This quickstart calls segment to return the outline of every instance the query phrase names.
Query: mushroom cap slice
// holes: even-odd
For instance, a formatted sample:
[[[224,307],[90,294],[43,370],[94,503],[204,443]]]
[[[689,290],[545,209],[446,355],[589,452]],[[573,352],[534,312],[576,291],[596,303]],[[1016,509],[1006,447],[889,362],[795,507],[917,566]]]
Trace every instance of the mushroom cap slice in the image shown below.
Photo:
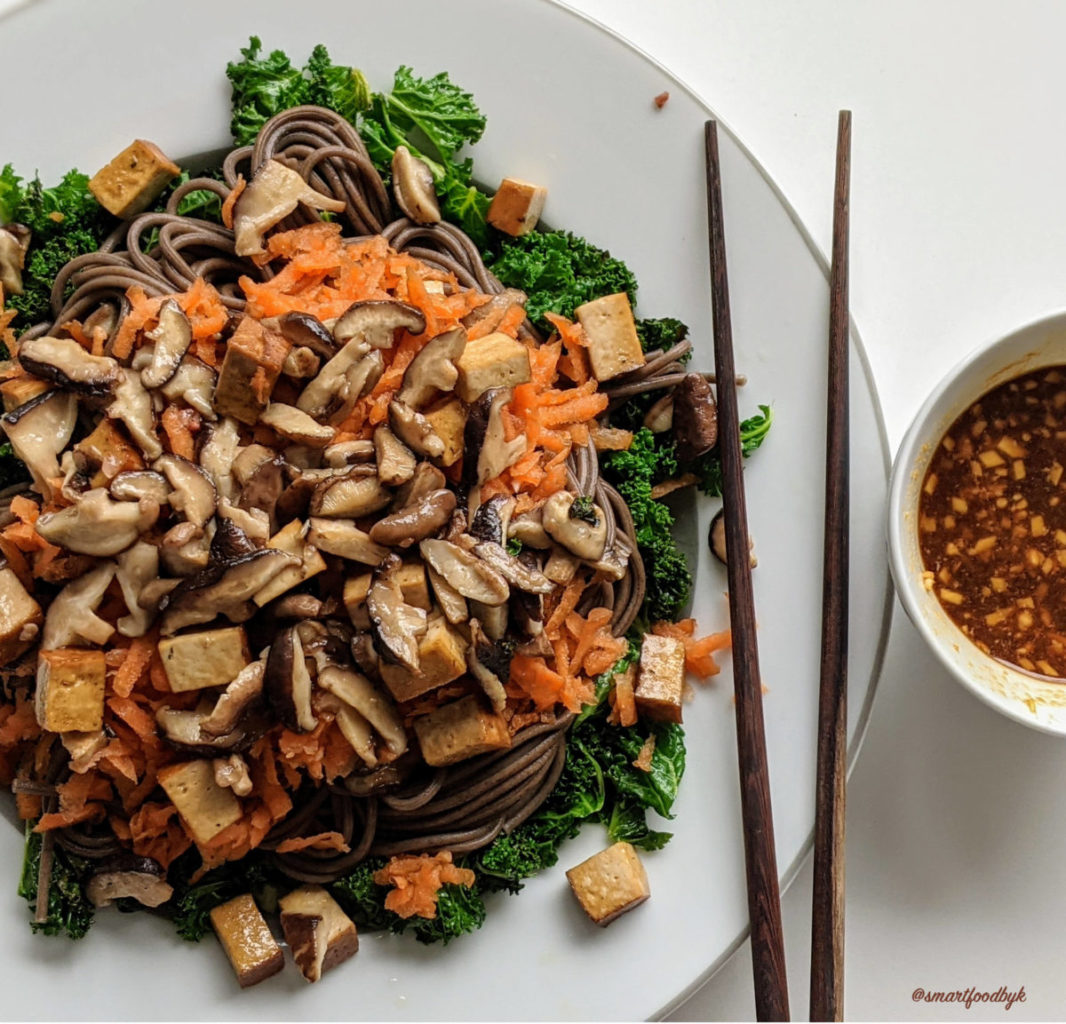
[[[607,532],[606,519],[598,505],[591,505],[595,521],[591,523],[584,518],[570,515],[576,496],[565,490],[560,490],[547,499],[542,509],[541,518],[545,533],[577,557],[593,563],[603,557],[606,544]]]
[[[151,469],[165,475],[173,489],[169,496],[169,504],[188,521],[202,528],[215,512],[217,501],[216,489],[208,474],[195,464],[177,455],[167,454],[156,460]]]
[[[375,572],[366,599],[367,607],[376,648],[381,657],[404,666],[412,672],[417,672],[419,667],[419,638],[425,634],[427,626],[426,610],[409,605],[405,602],[400,584],[394,573],[403,565],[398,556],[390,555]]]
[[[408,743],[402,719],[391,698],[364,676],[350,669],[334,666],[329,666],[319,671],[318,681],[319,685],[353,708],[380,734],[391,754],[398,756],[406,751]]]
[[[506,551],[499,543],[484,541],[477,544],[473,549],[473,553],[497,570],[512,586],[532,594],[547,594],[556,590],[556,585],[551,581],[537,568],[526,565],[520,560]]]
[[[479,683],[496,711],[503,711],[507,697],[503,681],[509,678],[511,658],[515,644],[504,641],[494,641],[485,634],[478,619],[474,618],[470,620],[471,642],[466,651],[467,665],[471,673]]]
[[[277,323],[279,332],[295,347],[309,348],[322,359],[329,360],[337,353],[337,344],[332,334],[319,319],[310,314],[295,311],[279,316]]]
[[[711,385],[701,373],[688,373],[674,390],[672,430],[677,443],[677,456],[683,462],[689,462],[711,450],[717,444],[717,408]]]
[[[391,507],[393,511],[399,511],[415,503],[423,497],[433,491],[445,488],[447,484],[446,479],[440,469],[428,462],[418,462],[412,479],[397,490],[395,498]]]
[[[437,392],[448,392],[453,390],[458,379],[458,370],[455,364],[465,349],[467,338],[466,330],[459,327],[436,336],[419,351],[405,371],[398,399],[413,409],[420,409],[430,401]]]
[[[378,476],[382,483],[392,488],[408,482],[414,475],[417,465],[417,460],[412,452],[395,435],[388,426],[380,425],[375,429],[373,437],[373,449],[376,459]]]
[[[353,339],[358,339],[366,343],[372,348],[392,348],[396,330],[404,329],[413,334],[420,334],[426,330],[425,316],[416,307],[396,300],[364,300],[352,304],[337,320],[333,328],[333,335],[338,342],[346,343]]]
[[[213,406],[212,399],[217,381],[217,372],[200,360],[191,356],[186,356],[180,363],[172,377],[160,387],[160,391],[168,401],[173,402],[180,398],[202,416],[205,420],[214,421],[218,418]]]
[[[155,422],[151,395],[144,386],[139,375],[131,369],[119,371],[119,378],[113,393],[114,397],[107,408],[109,418],[121,420],[147,459],[154,460],[162,454],[163,449],[155,429]]]
[[[168,901],[173,894],[173,888],[166,880],[166,871],[154,860],[129,854],[123,854],[104,860],[85,885],[85,895],[95,907],[102,908],[110,905],[117,899],[134,899],[146,907],[155,908]]]
[[[420,542],[419,549],[425,562],[463,596],[487,605],[501,605],[508,600],[510,590],[506,580],[499,572],[484,561],[452,542],[439,539],[427,539]]]
[[[426,162],[412,155],[406,146],[401,145],[395,149],[391,163],[393,191],[396,203],[405,216],[416,223],[426,225],[439,223],[442,218],[432,171]]]
[[[439,574],[430,566],[426,566],[427,575],[435,597],[445,617],[453,626],[467,621],[469,612],[466,599]]]
[[[234,215],[234,251],[239,256],[257,255],[264,251],[263,238],[266,232],[279,223],[302,203],[315,209],[343,212],[346,205],[344,201],[331,198],[316,191],[295,171],[276,160],[268,159],[256,171],[250,183],[236,200]]]
[[[285,726],[294,731],[301,732],[312,731],[317,724],[311,705],[312,683],[297,625],[281,632],[272,643],[267,658],[264,679],[265,692],[271,707]]]
[[[335,520],[318,517],[309,519],[310,527],[307,540],[321,551],[341,558],[374,566],[379,565],[389,552],[387,548],[371,540],[369,534],[359,529],[354,522],[347,520]]]
[[[174,299],[167,299],[160,307],[157,326],[144,334],[154,342],[151,364],[141,372],[142,383],[149,389],[161,387],[169,381],[178,370],[192,342],[192,330],[188,318]]]
[[[316,485],[310,501],[310,511],[313,516],[354,519],[383,509],[392,499],[392,495],[373,472],[373,466],[357,467],[346,475],[325,480]]]
[[[162,730],[164,739],[174,748],[185,752],[201,754],[212,754],[237,750],[248,745],[251,738],[246,730],[239,728],[221,735],[209,735],[203,731],[202,726],[207,716],[205,709],[183,710],[164,706],[159,708],[155,715],[156,721]]]
[[[114,633],[114,627],[96,615],[95,611],[115,575],[116,565],[111,561],[106,561],[66,585],[48,607],[41,645],[41,650],[49,650],[86,643],[104,645]]]
[[[129,614],[116,622],[118,632],[127,637],[141,637],[147,632],[154,617],[154,610],[141,607],[138,598],[147,584],[159,576],[159,549],[154,545],[140,540],[118,556],[116,574]]]
[[[311,416],[296,407],[280,403],[272,402],[264,409],[259,418],[260,422],[269,427],[282,436],[291,440],[316,447],[321,447],[331,442],[337,431],[332,427],[320,424]]]
[[[515,503],[514,499],[500,494],[480,504],[470,523],[469,534],[481,542],[492,542],[498,545],[503,545],[508,536],[511,516]]]
[[[373,541],[392,547],[406,548],[437,532],[447,524],[456,507],[455,493],[447,489],[439,489],[429,493],[410,505],[381,519],[372,526],[369,535]]]
[[[57,456],[68,444],[77,422],[78,406],[74,394],[57,391],[48,391],[29,400],[2,417],[3,428],[15,454],[26,466],[32,476],[35,488],[47,499],[53,497],[52,481],[62,474]]]
[[[85,493],[77,503],[61,510],[41,515],[36,524],[37,533],[51,543],[77,553],[100,557],[114,556],[134,544],[142,532],[150,528],[159,519],[159,505],[146,499],[138,502],[115,501],[104,488],[95,488]]]
[[[237,728],[239,720],[244,713],[257,699],[263,692],[264,685],[265,663],[260,660],[249,663],[226,687],[210,713],[202,720],[200,728],[204,734],[213,737],[225,735]]]
[[[117,500],[126,501],[149,500],[161,505],[167,504],[172,488],[166,477],[162,474],[151,470],[129,470],[117,474],[112,480],[109,486],[110,495]]]
[[[498,476],[517,461],[526,451],[526,439],[524,434],[519,434],[510,441],[506,441],[501,409],[511,400],[512,392],[506,388],[494,388],[486,391],[471,405],[464,430],[464,450],[463,481],[468,487],[479,486]]]
[[[398,400],[393,400],[389,406],[390,425],[395,435],[413,451],[428,458],[438,458],[444,454],[445,448],[444,442],[436,432],[432,424],[425,416]]]
[[[119,365],[116,360],[106,356],[93,356],[73,339],[45,336],[20,342],[17,360],[27,372],[54,383],[60,387],[93,398],[101,398],[110,394],[118,381]]]

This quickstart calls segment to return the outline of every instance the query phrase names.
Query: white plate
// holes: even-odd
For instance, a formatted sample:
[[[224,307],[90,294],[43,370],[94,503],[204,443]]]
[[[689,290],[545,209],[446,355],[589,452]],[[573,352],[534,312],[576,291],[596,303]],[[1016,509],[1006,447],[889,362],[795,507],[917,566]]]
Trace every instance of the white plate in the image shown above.
[[[426,75],[445,68],[477,97],[490,127],[475,152],[478,177],[491,182],[509,172],[550,186],[546,222],[567,227],[625,258],[641,282],[640,309],[645,315],[678,315],[692,326],[699,366],[711,366],[702,140],[707,107],[666,71],[604,29],[549,1],[501,4],[490,0],[418,0],[376,5],[327,0],[230,4],[201,0],[166,5],[117,0],[42,0],[0,21],[0,63],[8,82],[23,82],[0,120],[0,159],[51,180],[74,164],[91,172],[135,137],[149,137],[172,155],[201,152],[226,144],[229,109],[224,67],[253,32],[301,61],[315,42],[326,41],[335,59],[362,66],[376,88],[385,88],[401,62]],[[9,829],[0,829],[0,977],[5,983],[5,1016],[167,1019],[634,1019],[660,1014],[725,960],[744,935],[747,919],[731,686],[728,669],[685,709],[690,757],[670,846],[645,857],[653,896],[646,905],[602,931],[589,924],[568,892],[563,870],[604,845],[604,830],[593,826],[563,849],[560,866],[531,881],[519,897],[493,897],[486,926],[446,948],[424,948],[407,937],[365,936],[358,958],[309,989],[292,969],[255,989],[240,993],[221,953],[209,938],[200,948],[177,941],[167,924],[144,915],[101,914],[88,939],[75,944],[30,935],[24,906],[14,895],[22,844]],[[750,380],[741,397],[742,415],[772,403],[778,423],[747,472],[748,505],[760,563],[755,575],[778,861],[787,882],[809,846],[813,817],[821,562],[827,284],[825,261],[776,189],[728,132],[720,139],[735,344],[739,368]],[[853,754],[868,713],[890,612],[882,523],[888,459],[878,406],[858,338],[852,335],[852,600],[850,733]],[[703,629],[721,629],[726,621],[725,577],[700,544],[696,610]],[[717,503],[699,502],[697,530],[701,539]],[[651,100],[664,89],[672,94],[662,111]]]

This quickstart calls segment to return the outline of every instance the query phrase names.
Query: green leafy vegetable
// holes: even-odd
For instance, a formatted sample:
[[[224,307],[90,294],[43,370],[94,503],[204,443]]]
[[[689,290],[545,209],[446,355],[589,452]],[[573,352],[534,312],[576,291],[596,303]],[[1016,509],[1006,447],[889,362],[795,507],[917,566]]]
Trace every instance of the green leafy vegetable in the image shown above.
[[[698,489],[711,496],[721,495],[722,481],[722,467],[718,448],[716,447],[683,468],[696,474]],[[740,425],[741,448],[743,457],[747,458],[762,445],[773,423],[773,413],[769,406],[759,405],[760,413],[742,421]]]
[[[594,506],[593,497],[586,495],[582,495],[575,498],[568,509],[568,517],[586,522],[593,526],[599,525],[599,517]]]
[[[605,251],[568,232],[562,231],[536,232],[502,243],[500,255],[489,265],[493,272],[506,286],[522,289],[528,296],[526,308],[532,322],[547,334],[552,327],[543,317],[548,310],[572,319],[576,306],[605,295],[626,291],[632,303],[636,300],[637,282],[627,266]]]
[[[303,70],[294,67],[284,52],[276,49],[266,56],[261,56],[262,46],[260,38],[252,36],[248,48],[241,48],[242,61],[227,63],[226,74],[232,86],[232,107],[231,132],[236,145],[251,145],[262,126],[269,118],[286,109],[308,102],[310,87]]]
[[[318,44],[313,50],[306,67],[309,82],[306,102],[328,108],[338,113],[354,125],[358,116],[370,108],[371,90],[365,76],[357,69],[332,63],[325,45]]]
[[[511,556],[516,556],[520,554],[523,548],[523,545],[520,539],[516,537],[511,537],[507,542],[506,549]]]
[[[31,922],[32,929],[50,935],[65,933],[72,939],[82,938],[92,924],[94,908],[83,892],[82,880],[87,871],[87,862],[67,852],[57,845],[53,849],[53,859],[49,887],[47,920],[42,924]],[[26,899],[32,909],[37,906],[38,880],[43,842],[42,834],[33,832],[35,822],[27,821],[25,828],[25,847],[23,868],[18,888],[19,895]]]
[[[170,904],[171,916],[180,937],[188,941],[198,941],[211,931],[210,913],[213,909],[243,893],[252,892],[260,909],[269,912],[275,909],[279,892],[291,887],[291,883],[277,874],[262,857],[252,854],[238,862],[228,863],[210,871],[194,884],[188,880],[200,863],[199,855],[194,851],[179,859],[171,868],[170,879],[175,888],[175,894]]]
[[[644,318],[636,320],[636,329],[642,348],[646,352],[670,348],[689,337],[689,330],[686,324],[674,318]],[[686,364],[691,357],[691,351],[680,360]]]
[[[30,480],[29,475],[24,464],[14,454],[12,447],[8,441],[0,445],[0,489],[8,487],[16,483]]]

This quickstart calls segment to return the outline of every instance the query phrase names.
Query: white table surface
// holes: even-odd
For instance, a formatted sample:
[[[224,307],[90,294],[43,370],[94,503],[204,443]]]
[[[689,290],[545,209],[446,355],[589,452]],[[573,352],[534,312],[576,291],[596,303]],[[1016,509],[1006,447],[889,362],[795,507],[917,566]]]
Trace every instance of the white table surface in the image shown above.
[[[573,5],[626,36],[695,88],[736,132],[780,186],[825,252],[829,250],[836,113],[841,106],[853,109],[851,304],[877,380],[893,451],[928,390],[970,348],[1038,315],[1066,307],[1066,116],[1065,3],[1026,0],[894,0],[887,2],[812,0],[573,0]],[[1026,998],[1006,1019],[1061,1019],[1066,1013],[1063,919],[1066,889],[1066,743],[1008,722],[967,694],[940,668],[898,608],[868,735],[849,787],[846,1012],[849,1019],[1003,1019],[1003,1006],[912,1003],[913,990],[1025,989]],[[750,1019],[754,1014],[747,945],[672,1018],[678,1020]],[[783,899],[793,1016],[801,1020],[807,1013],[811,875],[809,861]],[[878,550],[852,557],[884,557]]]

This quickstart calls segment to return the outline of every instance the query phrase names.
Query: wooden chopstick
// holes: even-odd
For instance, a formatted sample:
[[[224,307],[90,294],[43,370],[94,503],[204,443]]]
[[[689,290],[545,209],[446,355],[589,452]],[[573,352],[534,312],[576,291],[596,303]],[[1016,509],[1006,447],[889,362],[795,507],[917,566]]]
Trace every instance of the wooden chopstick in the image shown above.
[[[845,818],[849,564],[849,427],[848,337],[849,333],[848,274],[851,113],[845,109],[839,113],[836,164],[830,297],[821,662],[819,698],[810,996],[811,1021],[841,1021],[843,1013]]]
[[[789,1020],[789,1012],[778,877],[765,740],[753,594],[731,328],[716,123],[712,120],[705,124],[708,211],[720,452],[722,464],[730,618],[731,622],[739,768],[756,1010],[757,1020]]]

